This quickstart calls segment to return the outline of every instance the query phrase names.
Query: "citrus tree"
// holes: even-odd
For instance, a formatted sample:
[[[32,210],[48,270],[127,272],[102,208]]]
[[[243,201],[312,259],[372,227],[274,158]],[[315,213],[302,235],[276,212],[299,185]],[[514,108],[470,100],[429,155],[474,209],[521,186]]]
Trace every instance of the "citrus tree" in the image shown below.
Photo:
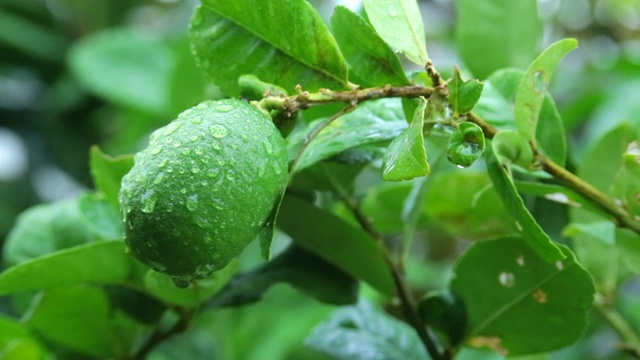
[[[70,67],[83,86],[102,98],[153,118],[175,117],[174,121],[149,121],[122,137],[137,154],[115,154],[95,146],[90,149],[89,167],[95,189],[66,200],[35,206],[23,212],[4,243],[0,290],[12,306],[0,319],[0,359],[82,358],[153,359],[183,358],[294,359],[497,359],[537,354],[538,358],[589,358],[590,347],[606,345],[608,357],[640,356],[637,303],[628,299],[640,268],[640,158],[637,120],[612,119],[573,137],[549,90],[559,63],[579,45],[574,38],[557,39],[540,49],[542,29],[535,1],[457,1],[456,42],[459,64],[442,66],[430,58],[420,8],[415,0],[364,1],[360,14],[339,5],[326,20],[305,0],[204,0],[192,11],[188,44],[177,42],[178,53],[157,39],[126,29],[103,30],[74,44],[69,55]],[[615,334],[615,342],[601,340],[602,331]],[[189,67],[195,58],[199,73]]]

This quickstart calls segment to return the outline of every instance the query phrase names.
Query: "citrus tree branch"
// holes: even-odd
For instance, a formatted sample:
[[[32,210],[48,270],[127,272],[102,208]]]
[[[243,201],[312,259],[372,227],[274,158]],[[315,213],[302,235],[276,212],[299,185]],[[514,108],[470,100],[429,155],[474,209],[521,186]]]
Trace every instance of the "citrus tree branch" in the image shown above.
[[[398,97],[404,98],[429,97],[433,94],[434,88],[417,85],[412,85],[396,87],[388,85],[382,87],[361,89],[346,91],[335,91],[323,89],[316,93],[301,90],[300,86],[296,87],[299,94],[290,96],[268,96],[261,100],[259,105],[264,109],[271,110],[280,110],[290,114],[315,106],[334,103],[347,103],[352,106],[361,102],[374,99]],[[611,216],[617,226],[628,228],[640,235],[640,220],[635,219],[625,208],[619,205],[610,197],[572,173],[533,149],[537,160],[545,171],[568,187],[582,195]],[[465,114],[467,121],[473,122],[481,128],[486,138],[491,139],[497,134],[498,130],[474,113]]]

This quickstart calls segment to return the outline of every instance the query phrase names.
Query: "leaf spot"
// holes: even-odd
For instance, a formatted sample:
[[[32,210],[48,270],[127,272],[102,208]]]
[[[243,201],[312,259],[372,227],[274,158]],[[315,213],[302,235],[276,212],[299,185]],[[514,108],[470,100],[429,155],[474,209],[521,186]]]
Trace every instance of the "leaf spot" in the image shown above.
[[[508,355],[508,350],[503,347],[501,338],[492,336],[477,336],[469,339],[469,346],[476,348],[488,348],[504,356]]]
[[[514,286],[515,284],[515,276],[513,273],[505,272],[501,272],[499,275],[499,281],[502,286],[510,288]]]
[[[543,290],[539,289],[532,294],[532,295],[535,300],[539,303],[542,304],[547,303],[548,299],[548,297],[546,293]]]

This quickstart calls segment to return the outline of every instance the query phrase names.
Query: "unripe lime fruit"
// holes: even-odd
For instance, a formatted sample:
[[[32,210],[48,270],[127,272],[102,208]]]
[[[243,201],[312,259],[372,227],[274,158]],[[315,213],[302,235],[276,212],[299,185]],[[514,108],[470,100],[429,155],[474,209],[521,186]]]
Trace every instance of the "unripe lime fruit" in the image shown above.
[[[152,133],[148,147],[135,155],[135,165],[123,179],[119,196],[125,227],[125,241],[133,256],[157,270],[170,275],[178,286],[185,287],[195,279],[205,277],[228,264],[260,232],[276,202],[286,186],[288,178],[286,145],[284,140],[269,118],[251,105],[240,100],[228,99],[216,101],[206,101],[180,114],[177,119]]]

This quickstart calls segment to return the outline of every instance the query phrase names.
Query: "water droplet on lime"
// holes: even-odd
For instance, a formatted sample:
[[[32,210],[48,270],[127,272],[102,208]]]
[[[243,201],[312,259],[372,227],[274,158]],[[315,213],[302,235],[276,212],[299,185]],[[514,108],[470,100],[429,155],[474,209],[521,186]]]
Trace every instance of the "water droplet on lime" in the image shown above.
[[[183,277],[176,276],[172,276],[171,278],[175,285],[180,288],[187,288],[190,284],[190,280],[192,279],[187,279]]]
[[[229,130],[223,125],[219,124],[215,124],[215,125],[210,126],[209,130],[210,130],[211,135],[216,138],[222,138],[228,135],[229,134]]]
[[[163,132],[163,136],[167,136],[171,134],[177,130],[182,126],[182,122],[176,122],[174,121],[167,125]]]
[[[225,113],[231,111],[234,107],[231,105],[227,104],[223,104],[216,107],[215,110],[219,112],[223,112]]]
[[[186,205],[189,210],[194,211],[198,206],[198,195],[192,195],[187,198]]]

